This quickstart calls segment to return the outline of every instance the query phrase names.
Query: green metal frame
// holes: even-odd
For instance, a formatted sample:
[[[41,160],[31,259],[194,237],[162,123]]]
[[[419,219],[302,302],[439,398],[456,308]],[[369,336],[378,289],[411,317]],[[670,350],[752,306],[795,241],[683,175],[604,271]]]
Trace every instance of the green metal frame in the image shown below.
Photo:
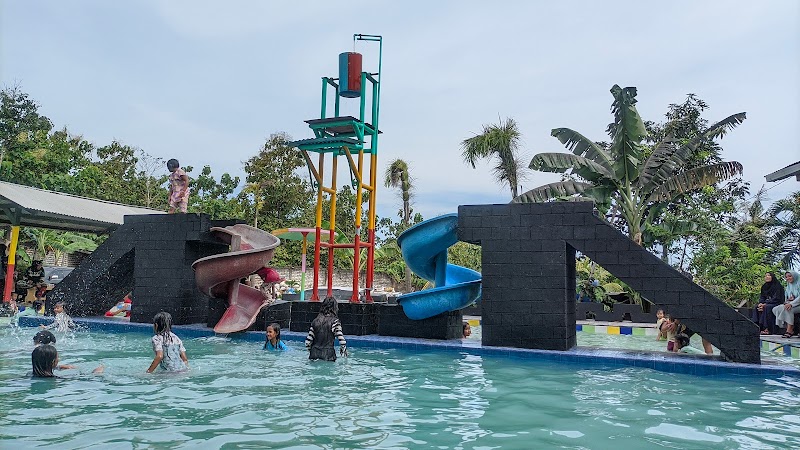
[[[331,242],[323,243],[319,239],[315,239],[314,286],[312,301],[318,301],[318,281],[320,266],[320,254],[323,247],[328,249],[328,295],[332,295],[332,268],[335,248],[352,248],[354,252],[353,296],[351,302],[359,302],[359,256],[362,249],[367,249],[365,295],[366,302],[372,302],[371,293],[373,282],[376,217],[377,157],[379,131],[380,87],[382,64],[382,36],[354,34],[353,40],[372,41],[380,43],[378,73],[361,72],[359,117],[340,116],[341,87],[338,78],[322,77],[320,118],[306,121],[314,134],[314,138],[295,141],[289,144],[300,150],[308,168],[312,185],[317,192],[316,224],[317,238],[321,230],[323,194],[330,195],[329,225],[332,234],[334,229],[336,201],[336,176],[338,156],[346,156],[350,177],[350,183],[356,190],[356,232],[351,243],[346,244]],[[369,207],[368,212],[367,239],[360,241],[363,198],[366,194]],[[333,155],[331,182],[329,188],[324,185],[324,163],[327,154]],[[333,116],[329,118],[329,87],[334,94]],[[308,152],[319,153],[319,165],[317,169]],[[367,122],[367,106],[366,95],[371,94],[369,115],[372,123]],[[364,154],[370,155],[365,165]],[[368,169],[369,179],[365,178]]]

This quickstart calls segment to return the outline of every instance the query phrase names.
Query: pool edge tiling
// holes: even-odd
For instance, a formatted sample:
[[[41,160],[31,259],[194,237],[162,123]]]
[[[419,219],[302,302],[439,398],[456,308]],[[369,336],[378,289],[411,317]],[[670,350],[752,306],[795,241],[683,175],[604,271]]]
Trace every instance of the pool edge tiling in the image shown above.
[[[359,336],[346,336],[350,348],[393,348],[420,351],[440,351],[463,352],[475,355],[495,356],[553,362],[591,367],[632,367],[647,368],[659,371],[704,376],[800,376],[800,369],[789,366],[775,365],[755,365],[729,362],[693,355],[670,355],[660,352],[635,351],[577,347],[566,351],[555,351],[501,347],[484,347],[478,341],[460,340],[444,341],[372,335]],[[144,323],[135,323],[97,318],[74,318],[75,323],[89,330],[118,333],[123,332],[152,333],[152,325]],[[201,324],[173,326],[173,330],[182,337],[188,338],[209,337],[216,335],[212,329]],[[236,340],[260,342],[265,341],[265,331],[249,331],[235,335]],[[20,317],[20,326],[32,327],[51,322],[51,317]],[[281,331],[281,338],[287,341],[302,342],[307,334],[299,332]]]

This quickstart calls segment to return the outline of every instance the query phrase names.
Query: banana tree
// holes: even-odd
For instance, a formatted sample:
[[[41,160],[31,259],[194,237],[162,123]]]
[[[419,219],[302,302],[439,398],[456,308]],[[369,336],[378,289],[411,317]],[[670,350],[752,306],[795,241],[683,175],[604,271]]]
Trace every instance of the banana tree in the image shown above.
[[[25,228],[23,231],[24,241],[32,243],[34,247],[33,259],[44,259],[48,253],[52,253],[56,264],[59,264],[65,254],[77,251],[93,251],[98,247],[97,243],[86,237],[72,232],[65,232],[47,229],[37,228]]]
[[[686,166],[697,147],[706,140],[721,137],[744,121],[747,116],[744,112],[732,115],[711,126],[698,136],[682,144],[670,134],[652,148],[643,143],[648,134],[635,106],[637,92],[635,87],[620,88],[617,84],[612,88],[614,121],[608,128],[612,141],[607,145],[601,145],[568,128],[556,128],[551,132],[571,153],[542,153],[535,155],[529,166],[533,170],[566,174],[570,179],[537,187],[515,198],[514,202],[543,202],[561,199],[576,200],[594,200],[602,211],[621,221],[630,238],[642,245],[643,231],[657,219],[669,205],[683,195],[742,173],[742,165],[738,162],[724,162],[691,168]]]
[[[771,237],[774,256],[781,265],[787,270],[800,264],[800,190],[783,199],[776,201],[768,211],[768,227],[773,233]]]

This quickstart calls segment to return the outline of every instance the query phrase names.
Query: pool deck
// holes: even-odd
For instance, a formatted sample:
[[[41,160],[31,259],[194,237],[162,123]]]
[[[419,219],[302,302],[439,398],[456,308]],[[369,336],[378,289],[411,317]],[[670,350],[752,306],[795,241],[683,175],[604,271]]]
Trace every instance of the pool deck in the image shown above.
[[[641,367],[666,372],[700,376],[763,377],[800,376],[800,369],[787,365],[768,364],[756,365],[727,362],[717,357],[703,355],[673,354],[658,352],[589,348],[579,347],[566,351],[558,351],[482,346],[479,341],[467,339],[445,341],[372,335],[362,336],[347,336],[349,348],[397,348],[419,352],[430,351],[440,351],[487,356],[534,360],[574,365],[583,368]],[[127,320],[103,318],[72,318],[76,323],[91,331],[152,333],[152,325],[144,323],[131,323]],[[191,338],[215,336],[214,330],[202,324],[173,326],[174,331],[182,337]],[[265,341],[265,332],[250,331],[231,335],[232,339],[260,342]],[[20,317],[20,327],[33,327],[52,322],[52,317]],[[287,341],[301,342],[306,338],[306,333],[282,331],[282,338]]]

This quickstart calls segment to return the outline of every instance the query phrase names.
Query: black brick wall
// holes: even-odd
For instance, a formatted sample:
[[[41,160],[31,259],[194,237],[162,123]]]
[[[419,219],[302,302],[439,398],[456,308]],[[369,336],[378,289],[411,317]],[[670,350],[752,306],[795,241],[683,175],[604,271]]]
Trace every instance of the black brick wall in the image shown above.
[[[227,246],[213,238],[208,231],[210,227],[233,225],[238,221],[212,221],[206,214],[174,214],[170,215],[148,215],[126,216],[125,221],[102,245],[89,256],[48,295],[48,308],[56,301],[63,300],[69,304],[70,314],[80,317],[101,315],[129,292],[133,291],[131,322],[149,323],[158,311],[170,311],[175,324],[202,323],[209,319],[209,299],[197,290],[191,265],[196,259],[227,251]]]
[[[339,302],[338,307],[339,311],[338,316],[342,325],[344,335],[353,335],[360,336],[378,333],[378,322],[379,318],[378,313],[379,304],[360,304],[344,302]],[[291,320],[290,327],[291,331],[304,332],[308,332],[312,322],[319,312],[321,302],[291,302]]]
[[[378,334],[384,336],[409,337],[431,339],[458,339],[462,337],[462,315],[460,310],[440,314],[433,317],[421,320],[411,320],[405,314],[401,306],[395,305],[382,305],[379,310]]]
[[[482,246],[483,283],[482,316],[483,345],[562,350],[575,347],[575,249],[579,250],[655,304],[663,308],[720,349],[727,358],[738,362],[760,363],[758,327],[750,321],[619,232],[593,213],[593,204],[589,202],[559,202],[542,204],[468,205],[459,207],[459,239]]]

